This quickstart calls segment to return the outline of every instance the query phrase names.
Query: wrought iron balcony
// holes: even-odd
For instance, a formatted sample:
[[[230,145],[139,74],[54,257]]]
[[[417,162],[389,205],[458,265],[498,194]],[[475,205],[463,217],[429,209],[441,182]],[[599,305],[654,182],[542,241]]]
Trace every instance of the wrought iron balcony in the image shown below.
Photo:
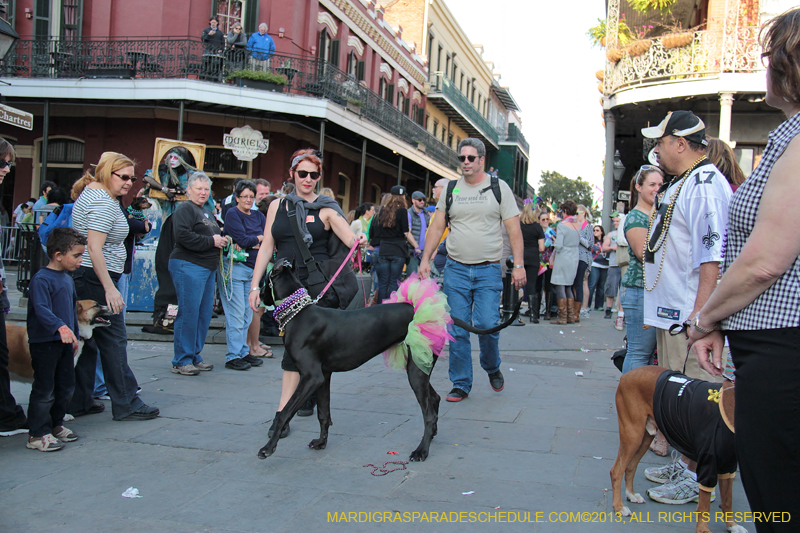
[[[526,155],[529,154],[529,144],[522,133],[520,129],[513,123],[508,123],[508,131],[505,137],[505,142],[518,143],[522,147],[523,151]]]
[[[691,39],[686,38],[687,44],[676,47],[676,35],[640,41],[620,50],[609,50],[603,85],[603,94],[610,95],[623,89],[639,85],[715,77],[722,73],[749,72],[765,70],[760,61],[760,48],[757,37],[759,28],[755,26],[737,26],[730,28],[721,28],[717,31],[698,31],[691,34]]]
[[[485,139],[497,147],[501,133],[497,131],[472,103],[457,89],[447,77],[438,74],[432,77],[431,89],[428,95],[428,100],[439,108],[457,124],[471,134]]]
[[[187,39],[82,40],[78,41],[51,39],[47,40],[18,40],[0,66],[0,75],[7,77],[52,78],[101,78],[152,79],[157,78],[196,79],[223,83],[229,75],[237,70],[249,68],[253,62],[248,51],[240,49],[209,49],[199,40]],[[361,117],[373,123],[449,168],[458,170],[457,154],[422,127],[374,92],[359,84],[349,75],[328,63],[312,57],[281,55],[275,54],[265,63],[254,65],[254,70],[263,70],[284,76],[286,80],[284,92],[325,98],[344,107],[357,107]],[[251,80],[241,80],[241,84],[252,86]]]

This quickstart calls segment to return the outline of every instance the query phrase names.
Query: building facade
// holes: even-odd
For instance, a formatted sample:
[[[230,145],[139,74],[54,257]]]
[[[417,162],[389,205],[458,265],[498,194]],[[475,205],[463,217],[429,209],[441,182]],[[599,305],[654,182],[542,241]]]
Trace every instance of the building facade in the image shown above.
[[[659,123],[669,111],[690,110],[705,122],[707,135],[720,138],[732,146],[745,175],[749,175],[757,164],[766,145],[768,133],[783,121],[783,114],[765,104],[766,72],[761,60],[758,34],[764,22],[790,8],[794,3],[786,0],[675,0],[670,17],[686,30],[671,30],[662,15],[655,12],[642,14],[635,12],[625,0],[608,0],[607,60],[604,71],[599,74],[606,133],[605,189],[603,215],[609,214],[619,191],[627,191],[632,177],[642,164],[646,164],[653,142],[642,138],[641,129]],[[619,42],[619,20],[640,33],[639,38],[623,47]]]
[[[458,164],[453,147],[425,128],[430,76],[423,53],[384,17],[384,9],[367,0],[169,0],[130,2],[87,0],[47,0],[31,3],[9,0],[9,19],[21,37],[0,66],[2,77],[13,84],[2,89],[6,104],[34,114],[34,128],[30,131],[0,123],[0,135],[17,146],[18,162],[2,186],[2,203],[7,210],[37,194],[40,182],[48,178],[67,188],[106,151],[122,152],[136,160],[138,176],[153,165],[154,139],[161,137],[206,144],[205,171],[214,179],[213,194],[221,198],[230,193],[232,177],[266,178],[276,190],[287,180],[291,152],[301,147],[319,148],[325,153],[322,186],[331,187],[346,213],[364,201],[377,202],[395,183],[405,184],[409,190],[429,190],[436,179],[458,177]],[[227,33],[237,21],[248,36],[258,31],[259,22],[266,23],[276,51],[267,61],[252,62],[249,53],[227,48],[212,50],[199,39],[212,16],[219,19],[221,32]],[[240,161],[222,144],[225,133],[247,124],[269,141],[268,151],[251,161]],[[279,77],[283,83],[272,91],[254,87],[252,80],[232,75],[243,68]]]

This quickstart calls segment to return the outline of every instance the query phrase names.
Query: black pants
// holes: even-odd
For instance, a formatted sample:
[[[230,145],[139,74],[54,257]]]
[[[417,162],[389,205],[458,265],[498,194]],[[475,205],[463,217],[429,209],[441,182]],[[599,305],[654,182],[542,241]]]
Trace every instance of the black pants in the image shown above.
[[[60,341],[50,341],[30,344],[31,359],[34,372],[34,380],[31,391],[28,409],[28,421],[30,429],[29,435],[37,438],[51,433],[53,428],[61,426],[75,388],[74,355],[72,344],[65,344]]]
[[[536,264],[525,264],[526,280],[525,292],[528,297],[534,297],[538,295],[536,290],[538,278],[538,273],[540,266],[537,262]]]
[[[583,261],[579,261],[578,267],[575,279],[573,285],[574,299],[582,304],[584,298],[584,294],[583,287],[585,274],[589,264]]]
[[[108,391],[111,401],[113,418],[118,420],[127,416],[144,405],[143,401],[135,394],[138,386],[136,379],[127,362],[127,333],[122,313],[110,316],[111,326],[94,328],[92,339],[86,342],[80,358],[75,368],[75,389],[69,410],[72,415],[83,415],[94,403],[93,395],[98,351],[100,357]],[[92,268],[80,267],[73,273],[78,299],[92,299],[103,305],[107,304],[103,286]],[[119,278],[119,274],[109,272],[115,285]]]
[[[791,521],[787,523],[754,522],[758,533],[797,531],[797,523],[800,518],[800,500],[797,489],[797,476],[800,471],[800,426],[797,422],[797,416],[800,411],[800,359],[797,352],[800,341],[800,327],[757,331],[727,331],[736,372],[735,439],[743,486],[752,511],[767,513],[791,513]]]
[[[9,355],[6,338],[5,317],[5,313],[0,309],[0,431],[10,431],[18,429],[22,427],[26,424],[26,418],[24,410],[17,403],[10,390],[10,379],[8,371]]]

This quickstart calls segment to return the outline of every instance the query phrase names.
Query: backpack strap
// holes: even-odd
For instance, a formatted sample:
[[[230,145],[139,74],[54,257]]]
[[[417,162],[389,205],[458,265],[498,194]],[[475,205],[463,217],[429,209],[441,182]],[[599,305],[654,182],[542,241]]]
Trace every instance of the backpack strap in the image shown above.
[[[453,200],[453,192],[458,180],[452,180],[447,185],[446,197],[445,216],[445,220],[446,224],[450,224],[450,217],[449,213]]]
[[[296,216],[296,212],[294,208],[290,209],[289,208],[285,199],[281,201],[281,202],[287,214],[297,245],[309,274],[318,270],[317,264],[310,252],[308,247],[302,237]]]

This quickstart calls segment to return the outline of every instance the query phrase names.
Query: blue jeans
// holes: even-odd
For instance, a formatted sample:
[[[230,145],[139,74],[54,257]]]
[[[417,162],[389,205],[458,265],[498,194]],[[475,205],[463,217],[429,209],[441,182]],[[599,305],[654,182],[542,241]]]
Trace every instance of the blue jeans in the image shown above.
[[[500,315],[499,309],[503,284],[500,263],[484,265],[466,265],[448,258],[445,269],[443,289],[451,309],[451,316],[459,318],[481,329],[495,327],[499,322]],[[454,387],[469,393],[472,387],[473,375],[470,334],[462,328],[453,326],[451,331],[456,342],[451,342],[449,348],[449,375]],[[479,336],[481,366],[489,375],[499,370],[501,361],[499,354],[499,332],[492,334]]]
[[[605,304],[604,295],[604,289],[606,280],[608,273],[608,269],[604,268],[592,267],[590,273],[588,281],[589,295],[588,304],[587,308],[603,308]],[[592,305],[593,301],[594,296],[594,305]]]
[[[107,395],[107,389],[105,385],[105,381],[100,358],[97,359],[94,393],[93,396],[98,399],[101,396]],[[125,304],[121,314],[124,323],[126,316],[126,309],[128,301],[130,274],[123,273],[117,283],[117,287]]]
[[[215,270],[210,270],[185,260],[175,259],[169,259],[168,268],[176,289],[178,304],[178,312],[174,325],[174,356],[172,361],[173,367],[178,367],[203,362],[200,354],[203,349],[211,320],[214,296]]]
[[[376,265],[378,277],[379,302],[381,303],[390,296],[391,293],[397,289],[397,283],[402,273],[403,267],[405,264],[405,258],[397,256],[381,256],[378,264]]]
[[[632,369],[647,365],[652,362],[652,353],[656,346],[656,328],[652,327],[643,330],[644,304],[644,288],[620,286],[620,299],[625,315],[625,319],[627,326],[627,354],[623,366],[622,372],[625,373]]]
[[[246,342],[248,329],[251,322],[253,313],[248,301],[250,285],[253,275],[253,269],[239,262],[234,262],[230,275],[230,280],[223,284],[221,278],[223,272],[219,273],[220,296],[226,318],[226,341],[227,345],[226,362],[249,355],[249,347]]]

